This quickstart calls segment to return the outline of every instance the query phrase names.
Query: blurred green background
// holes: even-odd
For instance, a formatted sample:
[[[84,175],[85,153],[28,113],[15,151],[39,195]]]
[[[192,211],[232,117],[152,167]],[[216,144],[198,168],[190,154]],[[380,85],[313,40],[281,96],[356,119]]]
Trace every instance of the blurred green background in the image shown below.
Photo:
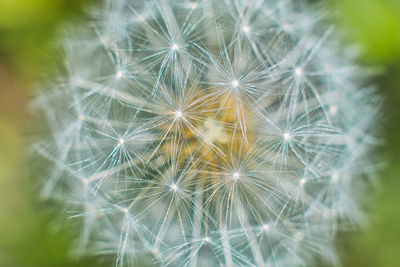
[[[92,266],[112,266],[111,262],[103,260],[85,259],[74,259],[68,255],[75,232],[74,227],[66,224],[62,213],[56,212],[50,203],[43,203],[38,198],[38,175],[33,171],[29,157],[29,136],[35,125],[27,107],[30,98],[37,89],[36,83],[50,67],[55,57],[53,39],[57,31],[64,23],[82,16],[82,7],[91,0],[0,0],[0,266],[9,267]],[[366,66],[381,66],[382,72],[374,79],[384,100],[384,108],[379,125],[383,126],[384,146],[378,152],[387,166],[380,171],[381,184],[368,196],[370,200],[366,208],[369,222],[366,229],[340,235],[338,239],[338,246],[341,260],[344,266],[400,266],[400,0],[325,0],[332,14],[338,14],[335,22],[339,28],[346,32],[349,43],[359,45],[363,52],[359,63]],[[65,223],[58,223],[61,219]]]

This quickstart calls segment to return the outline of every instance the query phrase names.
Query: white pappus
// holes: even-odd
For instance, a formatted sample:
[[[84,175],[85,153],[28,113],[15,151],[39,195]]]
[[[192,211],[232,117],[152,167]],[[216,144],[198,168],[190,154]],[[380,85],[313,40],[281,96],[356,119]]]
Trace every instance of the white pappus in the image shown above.
[[[378,141],[370,132],[377,113],[378,100],[372,88],[366,84],[364,71],[353,63],[354,54],[340,46],[333,28],[327,25],[323,9],[313,8],[305,1],[285,0],[203,0],[198,2],[183,0],[106,0],[89,10],[89,23],[68,30],[67,37],[62,40],[64,64],[56,81],[35,100],[35,105],[45,117],[52,136],[35,145],[36,151],[55,164],[42,193],[69,204],[74,216],[82,219],[82,235],[75,249],[78,253],[115,254],[117,266],[130,266],[139,258],[163,266],[306,266],[317,256],[333,264],[337,263],[333,242],[336,233],[343,227],[363,221],[359,206],[363,185],[374,169],[368,155],[368,149]]]

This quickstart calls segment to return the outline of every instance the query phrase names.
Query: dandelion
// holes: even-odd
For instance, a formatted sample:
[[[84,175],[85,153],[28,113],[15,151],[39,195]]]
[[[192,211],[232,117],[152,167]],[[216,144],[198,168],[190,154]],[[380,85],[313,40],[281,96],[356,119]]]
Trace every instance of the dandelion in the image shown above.
[[[44,113],[52,137],[35,145],[36,151],[54,163],[54,169],[43,192],[69,204],[74,212],[72,216],[82,218],[82,235],[75,249],[79,253],[113,254],[118,266],[130,266],[139,258],[164,266],[290,266],[307,265],[316,256],[332,263],[337,263],[333,245],[334,234],[346,225],[360,223],[362,216],[358,207],[359,190],[373,170],[367,151],[377,140],[370,132],[377,110],[377,100],[371,87],[365,85],[363,70],[352,63],[353,54],[348,50],[340,48],[334,31],[325,24],[323,11],[312,8],[302,1],[250,0],[225,1],[151,0],[104,0],[101,6],[94,7],[89,14],[90,25],[69,31],[64,41],[64,72],[49,90],[38,96],[34,105]]]

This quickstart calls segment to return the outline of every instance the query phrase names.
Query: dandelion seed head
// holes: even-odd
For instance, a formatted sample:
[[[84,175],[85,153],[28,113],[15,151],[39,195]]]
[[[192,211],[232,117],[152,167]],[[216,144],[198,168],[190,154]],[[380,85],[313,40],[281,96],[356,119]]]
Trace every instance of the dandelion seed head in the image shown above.
[[[244,25],[242,28],[242,31],[247,34],[250,33],[251,30],[249,26],[248,25]]]
[[[299,241],[303,240],[304,236],[304,234],[300,232],[298,232],[295,234],[295,238]]]
[[[172,191],[174,192],[178,191],[178,186],[175,184],[173,184],[170,186]]]
[[[178,110],[176,111],[175,112],[175,118],[178,119],[182,118],[183,116],[183,115],[182,111]]]
[[[332,173],[332,180],[333,182],[337,182],[340,178],[340,176],[339,172],[335,171]]]
[[[179,49],[180,48],[178,44],[174,43],[171,45],[171,50],[175,51]]]
[[[123,213],[128,214],[129,213],[129,209],[125,208],[123,208],[122,211]]]
[[[202,239],[204,243],[211,243],[211,239],[208,237],[203,237],[203,239]]]
[[[192,9],[196,9],[198,5],[196,2],[192,2],[191,4],[190,2],[190,8]]]
[[[325,21],[325,11],[315,9],[305,1],[245,0],[228,1],[210,0],[199,1],[187,0],[103,0],[87,11],[91,24],[69,29],[66,37],[62,39],[64,63],[50,87],[35,99],[35,106],[48,122],[49,138],[35,145],[35,151],[55,165],[42,193],[68,204],[82,223],[83,241],[77,251],[83,255],[93,253],[114,255],[116,266],[133,266],[138,258],[151,264],[163,266],[294,266],[311,265],[310,258],[321,257],[335,265],[332,238],[341,225],[362,223],[357,204],[362,183],[374,176],[374,165],[368,151],[378,141],[374,130],[379,109],[379,101],[362,68],[355,65],[354,53],[342,46],[339,36]]]
[[[231,82],[233,88],[237,88],[239,85],[239,81],[237,80],[233,80],[232,83]]]
[[[268,225],[264,224],[263,223],[262,227],[261,227],[264,232],[268,232],[270,229],[270,227]]]
[[[338,111],[338,107],[336,105],[332,105],[331,107],[330,105],[329,112],[330,114],[334,116],[336,115]]]
[[[123,75],[121,71],[118,71],[115,76],[116,76],[116,79],[120,79]]]
[[[153,248],[149,251],[154,255],[160,254],[159,253],[159,252],[158,248]]]
[[[287,23],[283,23],[282,25],[282,29],[286,31],[292,31],[293,29],[293,27],[289,24]]]

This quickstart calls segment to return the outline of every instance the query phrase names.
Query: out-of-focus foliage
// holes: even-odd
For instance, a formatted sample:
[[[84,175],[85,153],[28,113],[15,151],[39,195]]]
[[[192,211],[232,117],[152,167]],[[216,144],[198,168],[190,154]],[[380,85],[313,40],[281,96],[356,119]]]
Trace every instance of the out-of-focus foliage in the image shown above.
[[[91,266],[88,262],[74,262],[68,255],[72,234],[66,225],[56,228],[48,207],[40,204],[36,197],[38,190],[38,175],[31,173],[27,158],[29,154],[29,140],[23,136],[33,127],[32,120],[27,111],[28,96],[32,93],[33,78],[46,68],[43,62],[48,61],[52,58],[49,52],[52,45],[50,41],[59,26],[66,18],[78,13],[84,3],[89,1],[69,0],[0,0],[0,7],[0,266],[10,267]]]
[[[387,69],[386,73],[379,77],[377,82],[381,93],[385,99],[384,108],[382,115],[382,121],[384,128],[383,136],[384,140],[383,153],[383,157],[382,162],[386,165],[380,174],[381,184],[371,197],[368,207],[368,225],[362,232],[354,233],[346,239],[344,244],[340,244],[343,256],[344,266],[376,267],[381,266],[387,267],[391,266],[395,267],[399,266],[400,260],[400,210],[399,206],[400,200],[400,105],[400,65],[398,62],[397,66],[392,66]]]
[[[346,32],[350,42],[355,42],[364,49],[360,61],[380,65],[384,71],[375,79],[380,93],[384,99],[383,110],[381,116],[382,136],[384,143],[382,151],[382,162],[385,166],[380,174],[381,183],[376,192],[372,192],[368,206],[367,227],[361,231],[350,235],[340,245],[344,266],[400,266],[400,210],[399,206],[400,200],[400,0],[331,0],[332,6],[339,14],[338,26]]]
[[[338,23],[347,33],[351,40],[357,42],[364,50],[364,60],[376,62],[395,62],[400,59],[400,0],[332,0],[333,6],[339,12]]]
[[[77,15],[81,8],[90,0],[0,0],[0,58],[7,59],[20,72],[35,74],[39,71],[34,65],[36,66],[48,57],[51,47],[48,42],[49,38],[53,36],[60,23],[71,17],[71,15]]]

